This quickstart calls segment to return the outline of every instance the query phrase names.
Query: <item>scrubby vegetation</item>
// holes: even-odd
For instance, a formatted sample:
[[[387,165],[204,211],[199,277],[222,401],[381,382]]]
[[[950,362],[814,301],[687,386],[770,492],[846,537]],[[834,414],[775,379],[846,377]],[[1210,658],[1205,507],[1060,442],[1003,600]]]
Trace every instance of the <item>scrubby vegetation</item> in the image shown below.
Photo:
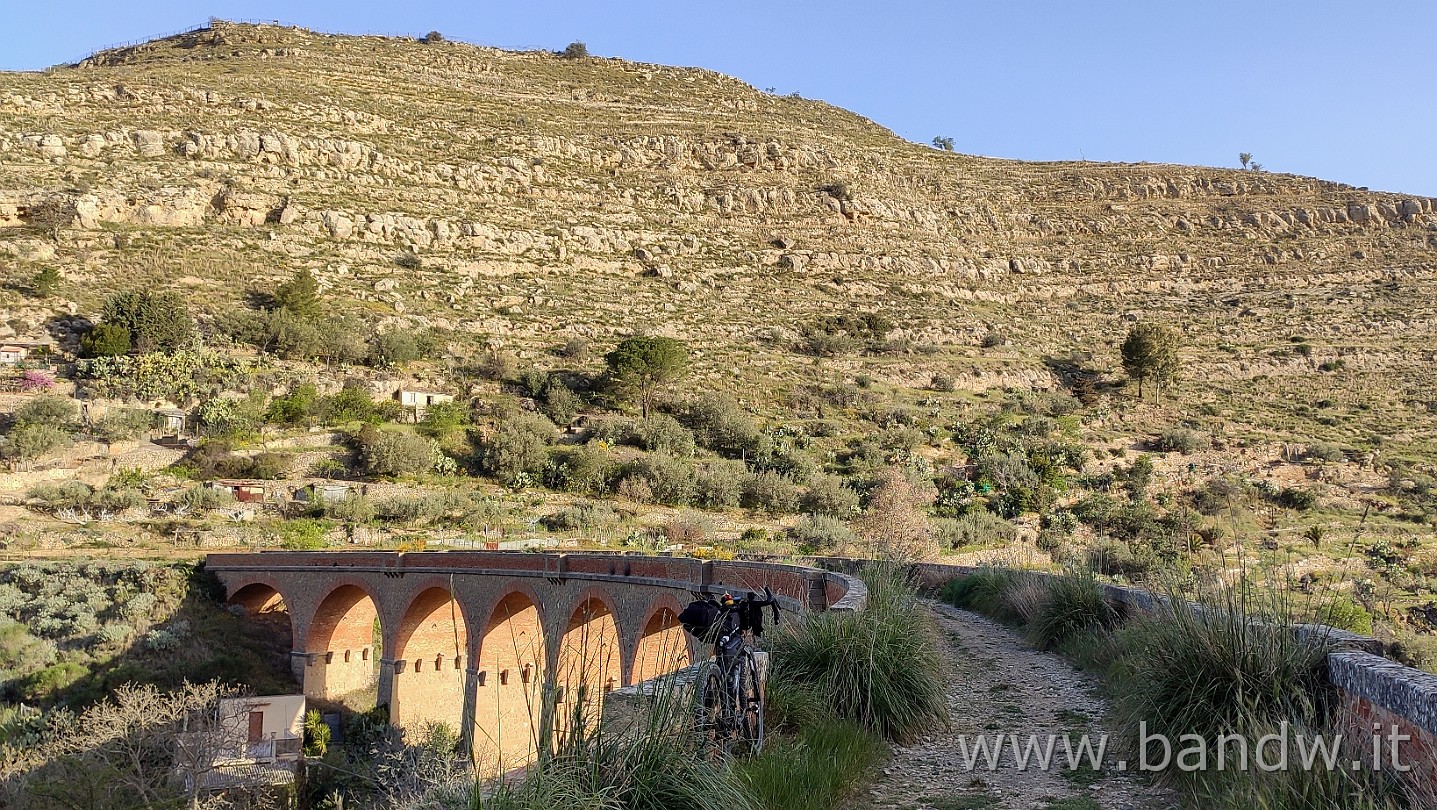
[[[1090,574],[1078,571],[1056,576],[991,568],[949,581],[942,592],[945,601],[1020,625],[1038,647],[1061,650],[1081,666],[1095,670],[1105,680],[1115,707],[1114,717],[1129,753],[1160,736],[1177,750],[1192,746],[1190,734],[1205,742],[1208,761],[1216,762],[1218,740],[1227,734],[1243,738],[1251,751],[1265,734],[1331,737],[1340,731],[1333,688],[1326,683],[1326,658],[1334,642],[1322,633],[1299,632],[1293,618],[1325,613],[1321,608],[1301,609],[1274,596],[1262,601],[1241,587],[1217,589],[1193,605],[1176,591],[1156,610],[1122,617]],[[1281,773],[1258,768],[1174,772],[1188,807],[1289,807],[1394,808],[1406,806],[1396,781],[1382,774],[1293,767]],[[1160,762],[1163,754],[1154,747],[1145,761]]]

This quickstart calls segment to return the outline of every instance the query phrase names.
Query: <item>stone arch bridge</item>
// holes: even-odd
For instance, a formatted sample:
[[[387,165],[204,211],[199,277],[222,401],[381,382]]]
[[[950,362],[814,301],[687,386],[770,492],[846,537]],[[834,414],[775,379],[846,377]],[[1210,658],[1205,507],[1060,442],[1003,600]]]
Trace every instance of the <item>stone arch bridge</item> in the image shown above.
[[[567,714],[576,695],[604,693],[683,668],[704,654],[678,624],[677,615],[688,601],[703,594],[773,590],[786,611],[850,609],[863,603],[862,583],[841,574],[781,564],[602,554],[450,552],[273,552],[209,555],[205,566],[224,583],[229,601],[257,619],[288,620],[292,641],[291,667],[311,699],[346,703],[353,707],[388,706],[391,723],[411,727],[438,720],[459,731],[480,764],[502,770],[526,764],[536,752],[541,729]]]

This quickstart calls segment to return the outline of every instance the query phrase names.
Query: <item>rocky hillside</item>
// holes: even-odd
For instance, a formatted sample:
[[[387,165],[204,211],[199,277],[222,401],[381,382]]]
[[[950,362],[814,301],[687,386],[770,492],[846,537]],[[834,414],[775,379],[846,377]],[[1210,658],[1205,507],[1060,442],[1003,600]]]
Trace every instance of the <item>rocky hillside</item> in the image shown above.
[[[1112,367],[1126,321],[1142,315],[1169,319],[1187,333],[1186,379],[1202,381],[1196,396],[1249,430],[1265,431],[1273,420],[1244,417],[1257,401],[1365,393],[1424,420],[1437,335],[1437,202],[1285,174],[1149,164],[1031,163],[970,157],[908,143],[860,116],[817,101],[770,95],[713,72],[539,52],[515,53],[457,43],[324,35],[294,28],[217,23],[210,28],[92,57],[41,73],[0,73],[0,259],[7,277],[24,279],[46,264],[62,270],[61,309],[92,316],[110,290],[143,286],[177,288],[203,313],[243,304],[247,294],[309,267],[341,306],[378,324],[451,327],[459,353],[502,344],[527,357],[577,334],[603,342],[638,329],[692,340],[702,383],[751,393],[859,370],[889,384],[924,387],[935,373],[951,376],[961,391],[1003,384],[1050,386],[1052,358],[1075,356],[1099,370]],[[821,315],[854,310],[885,312],[908,350],[815,364],[792,350],[799,331]],[[0,292],[1,336],[38,329],[57,299],[38,307],[13,285]],[[1339,358],[1346,372],[1317,379],[1316,368]],[[1356,437],[1403,430],[1368,420]]]

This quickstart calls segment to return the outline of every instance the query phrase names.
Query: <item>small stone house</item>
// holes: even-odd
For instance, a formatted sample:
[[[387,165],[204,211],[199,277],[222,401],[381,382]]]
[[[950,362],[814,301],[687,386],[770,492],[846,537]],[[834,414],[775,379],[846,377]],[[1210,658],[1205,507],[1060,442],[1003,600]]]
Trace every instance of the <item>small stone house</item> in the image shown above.
[[[200,794],[236,788],[250,788],[293,783],[296,764],[302,753],[306,696],[299,694],[256,696],[220,699],[211,726],[204,731],[191,731],[178,734],[176,764],[178,773],[189,788]]]
[[[436,404],[453,402],[455,398],[453,394],[415,389],[400,388],[395,395],[401,405],[412,414],[416,422],[420,419],[428,408]]]
[[[7,365],[15,365],[24,361],[30,353],[28,347],[12,344],[0,345],[0,364]]]
[[[183,410],[168,408],[163,408],[155,410],[155,416],[160,434],[164,436],[182,436],[186,434],[187,415]]]

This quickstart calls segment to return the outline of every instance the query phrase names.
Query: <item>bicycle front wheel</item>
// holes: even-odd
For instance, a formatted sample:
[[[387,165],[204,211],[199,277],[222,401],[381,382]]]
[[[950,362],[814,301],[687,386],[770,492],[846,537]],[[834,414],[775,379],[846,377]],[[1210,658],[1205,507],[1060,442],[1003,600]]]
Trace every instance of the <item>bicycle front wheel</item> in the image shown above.
[[[711,663],[703,668],[697,681],[698,693],[695,707],[696,717],[695,728],[700,740],[701,751],[708,759],[725,759],[731,751],[734,733],[728,707],[729,700],[721,668]]]
[[[745,754],[754,755],[761,752],[765,741],[765,717],[764,684],[760,678],[756,657],[751,650],[746,650],[735,673],[737,681],[738,741]]]

